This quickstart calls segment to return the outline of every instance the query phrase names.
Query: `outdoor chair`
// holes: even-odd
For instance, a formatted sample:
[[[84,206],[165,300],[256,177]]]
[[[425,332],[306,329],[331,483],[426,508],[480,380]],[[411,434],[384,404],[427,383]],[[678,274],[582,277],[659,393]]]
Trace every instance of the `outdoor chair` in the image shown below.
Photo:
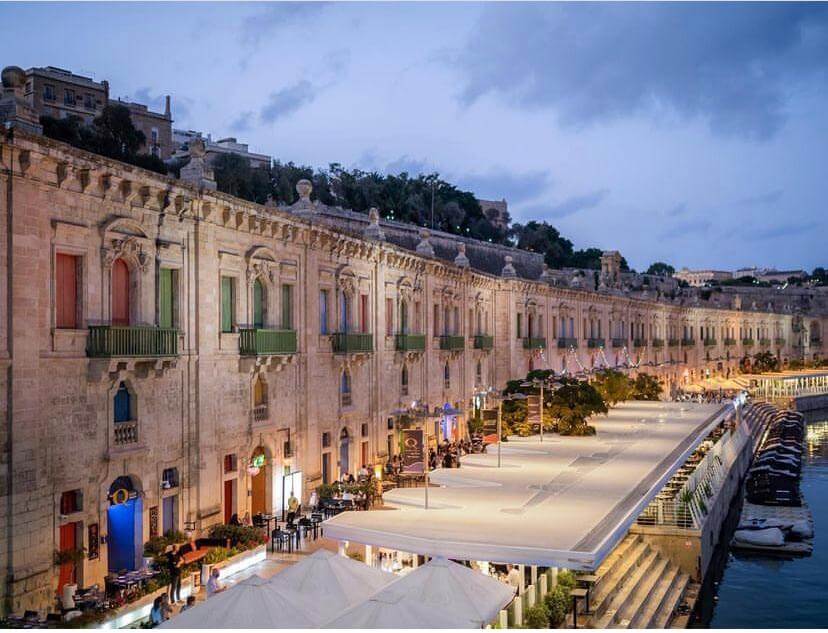
[[[273,530],[271,537],[271,549],[274,551],[283,551],[286,545],[289,552],[293,551],[292,535],[287,531],[278,528]]]

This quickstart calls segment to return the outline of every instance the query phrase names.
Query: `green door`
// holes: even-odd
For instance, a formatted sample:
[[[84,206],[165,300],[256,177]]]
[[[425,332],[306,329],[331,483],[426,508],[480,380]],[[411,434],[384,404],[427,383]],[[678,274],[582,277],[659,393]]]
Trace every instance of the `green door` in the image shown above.
[[[170,269],[161,268],[159,278],[159,326],[163,328],[173,328],[173,271]]]
[[[292,316],[293,312],[292,299],[292,286],[286,284],[282,286],[282,329],[287,330],[292,330]]]
[[[254,284],[254,298],[253,296],[254,309],[253,322],[254,328],[263,328],[263,311],[264,289],[261,281],[257,279]]]
[[[231,332],[233,323],[233,296],[232,279],[229,277],[221,277],[221,332]]]

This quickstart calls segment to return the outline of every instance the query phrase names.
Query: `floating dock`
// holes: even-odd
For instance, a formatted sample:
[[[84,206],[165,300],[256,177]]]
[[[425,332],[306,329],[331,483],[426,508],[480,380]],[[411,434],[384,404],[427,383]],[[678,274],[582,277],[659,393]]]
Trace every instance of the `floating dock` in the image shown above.
[[[800,507],[775,506],[763,506],[745,502],[743,508],[740,520],[740,525],[748,524],[756,520],[763,520],[784,523],[794,523],[805,522],[810,526],[812,535],[814,531],[813,517],[809,507],[803,502]],[[731,546],[734,550],[786,555],[809,556],[813,550],[813,537],[795,541],[787,541],[781,546],[763,546],[732,539]]]

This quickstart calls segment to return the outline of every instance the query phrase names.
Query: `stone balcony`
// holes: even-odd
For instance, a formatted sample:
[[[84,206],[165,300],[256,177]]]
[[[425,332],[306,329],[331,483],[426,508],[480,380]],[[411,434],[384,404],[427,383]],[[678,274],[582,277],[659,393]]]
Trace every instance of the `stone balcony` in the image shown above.
[[[527,350],[533,350],[544,349],[546,346],[546,339],[543,337],[525,337],[522,339],[523,343],[523,348]]]
[[[395,334],[395,350],[402,352],[424,352],[426,345],[426,336],[423,334]]]
[[[114,422],[114,435],[113,437],[115,446],[120,448],[138,444],[139,439],[139,434],[138,421],[133,421]]]

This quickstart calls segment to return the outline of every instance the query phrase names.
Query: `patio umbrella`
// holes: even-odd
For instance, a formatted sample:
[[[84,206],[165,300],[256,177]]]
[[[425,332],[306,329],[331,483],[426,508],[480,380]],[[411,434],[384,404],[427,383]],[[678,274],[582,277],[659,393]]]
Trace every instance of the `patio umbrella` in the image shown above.
[[[464,629],[473,628],[477,625],[447,608],[436,609],[429,605],[417,602],[394,588],[395,583],[365,601],[352,607],[326,624],[322,628],[339,629],[427,629],[431,628],[450,629]]]
[[[162,628],[181,629],[252,628],[317,628],[321,619],[317,612],[317,605],[308,601],[302,596],[293,592],[281,591],[259,576],[255,575],[242,581],[223,592],[215,594],[204,602],[172,618],[161,625]]]
[[[322,620],[326,620],[363,601],[396,579],[394,575],[324,549],[320,549],[297,563],[276,574],[270,581],[274,588],[296,592],[313,603]]]

